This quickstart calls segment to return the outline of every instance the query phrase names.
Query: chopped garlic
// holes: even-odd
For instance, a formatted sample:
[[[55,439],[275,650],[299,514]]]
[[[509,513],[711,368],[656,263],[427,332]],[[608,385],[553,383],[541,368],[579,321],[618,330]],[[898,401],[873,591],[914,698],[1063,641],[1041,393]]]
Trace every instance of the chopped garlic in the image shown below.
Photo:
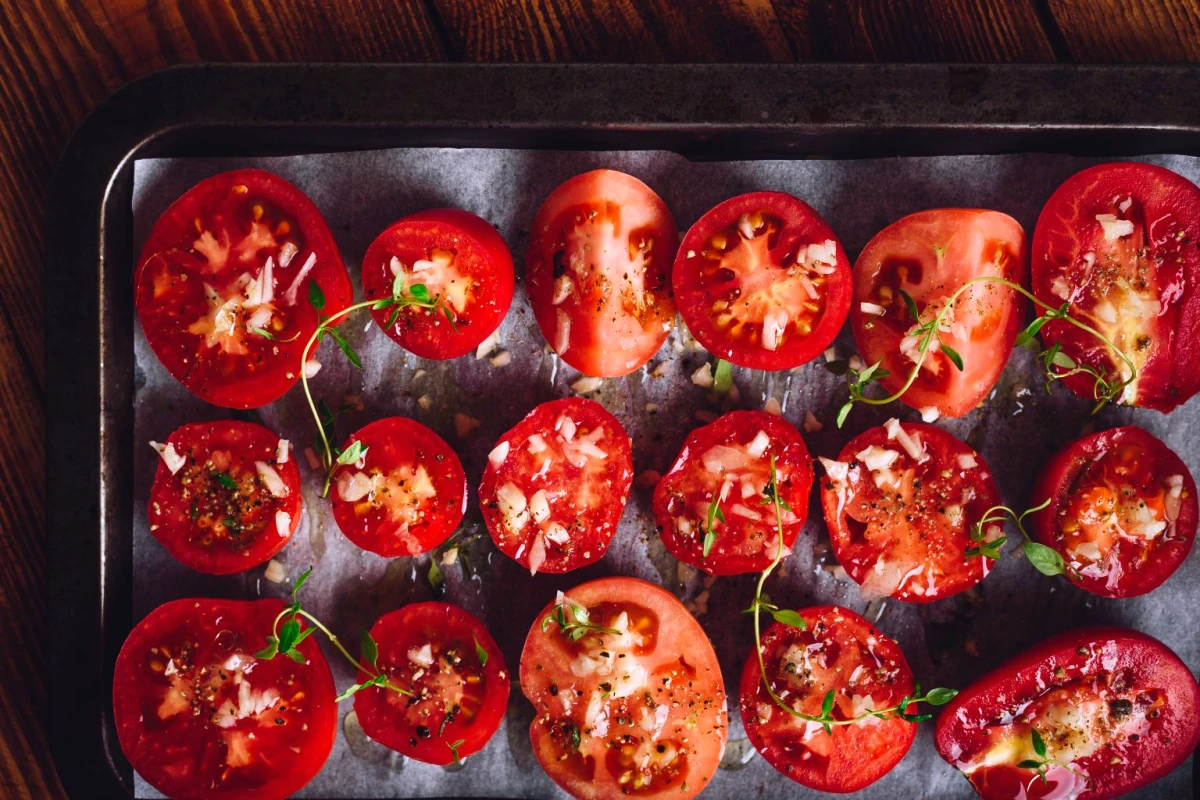
[[[285,497],[289,494],[287,486],[273,467],[264,461],[255,461],[256,472],[268,490],[274,497],[281,498]]]
[[[881,305],[871,302],[864,302],[866,301],[860,303],[860,310],[863,314],[881,316],[886,313],[886,309]]]
[[[803,423],[803,428],[805,432],[818,432],[823,429],[823,425],[809,409],[805,414],[805,419]]]
[[[481,360],[489,355],[496,346],[498,342],[498,331],[493,331],[490,335],[483,340],[476,348],[475,353],[476,360]]]
[[[1134,233],[1134,226],[1132,221],[1119,219],[1114,215],[1110,214],[1098,214],[1095,218],[1100,224],[1102,228],[1105,240],[1112,241]]]
[[[282,563],[273,558],[269,562],[264,572],[264,578],[276,584],[283,582],[287,577],[287,571]]]
[[[493,467],[500,467],[507,458],[510,448],[510,443],[507,439],[497,444],[489,454],[488,459],[490,463]]]
[[[571,384],[571,389],[578,394],[587,394],[598,390],[603,384],[603,379],[589,376],[583,376]]]
[[[289,440],[281,438],[277,444],[276,455],[276,461],[280,464],[287,463],[289,459],[290,448],[290,444]]]
[[[291,517],[289,513],[282,510],[276,511],[275,520],[277,531],[281,537],[286,537],[290,535],[291,531]]]
[[[493,367],[501,368],[510,364],[512,360],[512,356],[509,350],[501,350],[496,355],[492,356],[489,360]]]
[[[480,420],[463,413],[456,413],[454,416],[454,421],[456,436],[461,439],[465,438],[481,426]]]
[[[161,444],[151,440],[150,446],[157,452],[172,475],[176,474],[186,463],[186,458],[180,455],[176,452],[172,443]]]
[[[714,379],[710,364],[706,362],[691,375],[691,382],[694,384],[703,388],[712,388],[714,384]]]
[[[927,423],[934,423],[940,416],[940,410],[935,406],[926,406],[919,409],[922,420]]]
[[[764,411],[775,416],[782,416],[782,411],[780,403],[776,398],[772,397],[766,400],[763,407],[763,411]]]
[[[304,376],[309,379],[313,378],[320,371],[322,364],[315,359],[310,359],[304,363]]]

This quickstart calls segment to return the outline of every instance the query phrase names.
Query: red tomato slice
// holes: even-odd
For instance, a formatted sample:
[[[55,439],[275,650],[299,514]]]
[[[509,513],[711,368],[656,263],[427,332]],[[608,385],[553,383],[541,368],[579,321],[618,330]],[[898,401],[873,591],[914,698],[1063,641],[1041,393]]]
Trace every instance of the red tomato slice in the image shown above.
[[[369,424],[350,436],[342,448],[344,453],[356,442],[360,442],[366,453],[356,461],[337,466],[333,474],[332,504],[334,516],[341,531],[357,546],[386,557],[420,555],[433,549],[447,539],[461,522],[466,506],[466,477],[457,455],[441,437],[420,423],[401,417],[389,417]]]
[[[318,325],[318,312],[309,301],[310,286],[315,283],[324,295],[323,314],[331,315],[350,305],[353,288],[326,222],[311,201],[294,185],[266,171],[249,169],[222,173],[201,181],[172,204],[156,222],[135,271],[135,304],[149,345],[169,372],[192,392],[210,404],[234,408],[256,408],[280,398],[299,379],[303,348]]]
[[[1034,539],[1059,551],[1068,567],[1065,576],[1083,589],[1105,597],[1129,597],[1145,594],[1163,583],[1186,559],[1193,545],[1199,517],[1195,482],[1183,461],[1163,443],[1139,427],[1128,426],[1093,434],[1077,440],[1055,455],[1044,467],[1033,489],[1031,507],[1049,500],[1051,506],[1030,516]]]
[[[300,664],[285,656],[263,661],[251,655],[265,646],[274,620],[285,605],[279,600],[237,601],[206,599],[185,599],[169,602],[152,611],[128,636],[115,663],[113,691],[114,719],[121,748],[138,774],[159,791],[178,800],[269,800],[285,798],[305,786],[322,768],[333,746],[337,722],[336,691],[329,668],[312,636],[297,646],[307,660]]]
[[[507,312],[515,289],[512,257],[501,235],[481,217],[456,209],[437,209],[406,216],[389,227],[374,240],[363,259],[362,279],[366,299],[391,298],[397,277],[403,276],[404,297],[413,298],[411,286],[424,285],[424,296],[442,306],[436,310],[418,306],[372,310],[373,317],[389,337],[420,358],[449,359],[469,353],[496,330]]]
[[[381,617],[370,630],[378,648],[378,666],[391,683],[414,693],[412,698],[382,687],[367,687],[354,695],[354,709],[364,732],[374,740],[409,757],[431,764],[446,765],[480,751],[496,732],[505,713],[510,691],[510,677],[500,650],[482,623],[465,610],[442,602],[428,602],[409,605]],[[367,681],[370,676],[360,672],[357,681]]]
[[[727,729],[724,685],[715,654],[704,631],[678,599],[660,587],[637,579],[616,576],[583,583],[547,606],[533,623],[521,656],[521,689],[537,711],[529,733],[541,768],[564,790],[580,800],[599,800],[624,794],[644,798],[691,798],[700,793],[713,777],[724,751]],[[604,630],[586,629],[574,637],[555,621],[558,607],[569,626],[585,620]]]
[[[538,325],[547,341],[566,363],[585,374],[598,377],[620,377],[644,365],[662,344],[674,323],[676,307],[671,294],[671,266],[679,241],[673,217],[662,199],[637,178],[612,170],[596,170],[573,177],[556,188],[542,204],[533,223],[526,261],[527,291]]]
[[[974,209],[937,209],[914,213],[891,224],[869,241],[855,263],[854,304],[849,313],[855,340],[863,360],[869,365],[880,361],[889,374],[879,381],[889,394],[902,388],[919,356],[919,337],[911,332],[917,326],[900,291],[906,292],[915,302],[922,324],[933,319],[957,290],[974,277],[997,276],[1022,285],[1026,279],[1025,233],[1018,222],[1004,213]],[[900,399],[914,408],[936,407],[942,415],[957,417],[968,413],[987,396],[1003,369],[1024,320],[1026,301],[1013,290],[995,283],[980,282],[963,291],[940,325],[940,339],[960,355],[965,369],[959,371],[944,351],[929,352],[913,384]]]
[[[150,443],[162,452],[149,497],[148,516],[151,533],[176,560],[197,571],[212,574],[229,574],[244,571],[271,558],[287,544],[299,523],[302,507],[300,474],[288,442],[262,426],[248,422],[227,420],[186,424],[175,430],[164,445]]]
[[[962,770],[984,800],[1071,798],[1094,800],[1117,797],[1151,783],[1181,765],[1200,741],[1200,690],[1189,669],[1169,648],[1143,633],[1115,627],[1090,627],[1060,634],[1011,659],[958,694],[940,713],[934,739],[944,760]],[[1024,761],[1041,760],[1034,747],[1033,729],[1041,736],[1049,762],[1044,783],[1032,769],[1017,766]]]
[[[811,716],[821,716],[823,700],[829,691],[834,691],[833,719],[850,720],[870,711],[895,707],[913,691],[913,674],[899,646],[854,612],[834,605],[799,610],[808,628],[804,630],[776,622],[762,636],[763,660],[772,690],[798,712]],[[897,718],[884,720],[873,716],[851,725],[832,726],[829,734],[819,724],[795,718],[776,704],[766,689],[757,656],[752,652],[742,673],[740,706],[747,737],[770,764],[795,782],[822,792],[856,792],[880,779],[905,757],[915,737],[917,724]],[[909,706],[908,713],[917,713],[917,706]]]
[[[1200,216],[1200,188],[1178,174],[1159,167],[1137,163],[1115,163],[1086,168],[1063,183],[1048,200],[1038,220],[1033,239],[1032,288],[1038,299],[1056,308],[1069,302],[1070,313],[1103,333],[1132,359],[1137,369],[1137,381],[1126,388],[1120,402],[1168,412],[1200,391]],[[1102,342],[1063,321],[1053,321],[1041,329],[1045,345],[1060,344],[1068,356],[1112,379],[1125,379],[1129,371]],[[1096,381],[1081,373],[1065,380],[1078,395],[1092,399]]]
[[[931,425],[890,421],[852,439],[843,449],[837,462],[821,458],[827,476],[821,480],[821,499],[836,559],[859,585],[865,599],[890,596],[903,601],[925,603],[953,595],[979,583],[985,576],[989,565],[985,557],[966,558],[965,551],[975,544],[970,538],[971,527],[1002,499],[983,457],[954,436]],[[1000,525],[989,525],[984,534],[989,541],[1004,534]]]
[[[673,466],[655,487],[653,506],[660,536],[673,556],[714,576],[763,571],[774,559],[780,547],[773,504],[765,503],[764,491],[770,480],[771,459],[774,455],[780,496],[790,507],[782,509],[783,547],[787,555],[805,522],[813,477],[812,459],[798,431],[785,420],[762,411],[732,411],[690,434]],[[709,516],[715,498],[717,511],[712,514],[712,529],[716,536],[707,557],[703,556]]]
[[[532,572],[564,573],[602,559],[619,524],[632,484],[633,466],[629,437],[617,420],[595,401],[579,398],[569,398],[540,404],[499,440],[491,452],[478,489],[482,514],[497,548]]]

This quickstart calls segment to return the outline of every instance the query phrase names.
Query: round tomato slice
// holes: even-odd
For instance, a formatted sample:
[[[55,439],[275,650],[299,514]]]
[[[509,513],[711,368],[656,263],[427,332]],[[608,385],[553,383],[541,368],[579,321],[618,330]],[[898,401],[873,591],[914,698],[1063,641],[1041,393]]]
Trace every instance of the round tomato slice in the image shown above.
[[[320,771],[332,749],[337,725],[336,689],[329,669],[312,636],[298,644],[304,663],[280,655],[270,660],[255,659],[253,653],[263,648],[284,605],[280,600],[239,601],[183,598],[158,607],[136,626],[124,643],[115,664],[113,691],[114,719],[121,748],[139,775],[163,794],[178,800],[268,800],[286,798],[303,787]]]
[[[186,424],[172,432],[165,444],[150,442],[161,453],[148,504],[150,532],[176,560],[197,571],[212,574],[229,574],[244,571],[271,558],[287,544],[299,523],[302,508],[301,477],[287,441],[257,423],[227,420]]]
[[[775,370],[789,369],[808,362],[827,348],[844,324],[851,300],[849,260],[831,228],[810,206],[793,196],[777,192],[755,192],[728,199],[707,212],[687,232],[676,257],[672,284],[681,315],[690,332],[707,350],[737,365],[754,369]]]
[[[764,411],[729,411],[711,424],[692,431],[674,464],[655,487],[653,506],[660,536],[673,556],[714,576],[762,571],[773,561],[782,545],[786,556],[804,524],[813,477],[812,460],[800,434],[791,424]],[[772,457],[774,461],[780,497],[784,502],[781,515],[783,542],[779,538],[774,510],[765,493],[771,478]]]
[[[934,738],[940,755],[963,772],[984,800],[1072,798],[1094,800],[1118,797],[1153,782],[1182,764],[1200,742],[1200,689],[1187,666],[1165,645],[1140,632],[1114,627],[1090,627],[1060,634],[1011,659],[964,690],[941,711]],[[1044,761],[1042,781],[1034,767]]]
[[[382,616],[370,630],[378,649],[378,669],[393,684],[413,694],[408,697],[385,687],[369,686],[354,695],[354,709],[364,732],[374,740],[409,757],[431,764],[446,765],[480,751],[496,732],[504,716],[510,691],[510,678],[501,651],[482,623],[465,610],[440,601],[412,604]],[[359,683],[371,678],[364,673],[358,673]]]
[[[725,691],[716,656],[703,629],[674,595],[655,585],[634,578],[616,577],[591,581],[557,597],[534,621],[522,652],[520,674],[521,689],[537,711],[530,733],[535,755],[545,772],[572,797],[589,800],[628,795],[644,798],[690,798],[700,793],[714,776],[724,750],[727,732]]]
[[[1051,195],[1038,219],[1033,238],[1032,287],[1036,297],[1055,308],[1068,304],[1071,315],[1100,331],[1133,361],[1138,373],[1118,401],[1167,412],[1200,392],[1200,187],[1164,168],[1138,163],[1113,163],[1087,168],[1068,179]],[[1129,367],[1098,339],[1063,321],[1052,321],[1040,330],[1046,347],[1057,345],[1077,363],[1088,366],[1111,381],[1128,380]],[[1094,398],[1096,382],[1091,375],[1075,374],[1065,381],[1079,396]]]
[[[596,170],[573,177],[556,188],[542,204],[534,220],[526,260],[527,292],[540,330],[557,354],[570,366],[596,378],[623,376],[644,365],[662,344],[674,323],[676,308],[671,293],[671,267],[679,241],[674,219],[661,197],[637,178],[612,170]]]
[[[333,514],[341,531],[357,546],[385,557],[414,556],[430,551],[448,538],[461,522],[466,506],[466,477],[458,457],[444,440],[424,425],[404,417],[389,417],[369,424],[350,436],[342,448],[343,454],[356,447],[361,457],[336,467],[332,477],[334,487],[332,494]]]
[[[169,372],[192,392],[210,404],[234,408],[256,408],[280,398],[299,379],[303,349],[319,322],[311,296],[323,297],[322,313],[329,316],[347,307],[352,299],[352,286],[328,226],[315,205],[296,187],[270,172],[250,169],[220,173],[199,183],[174,202],[155,223],[135,270],[135,304],[149,345]]]
[[[937,209],[914,213],[891,224],[870,240],[855,262],[854,304],[849,313],[855,340],[863,360],[870,365],[879,361],[888,374],[879,381],[889,394],[901,390],[920,356],[918,327],[935,319],[956,291],[973,279],[990,275],[1023,285],[1026,279],[1025,233],[1018,222],[1004,213],[976,209]],[[900,399],[914,408],[934,407],[943,415],[957,417],[968,413],[986,397],[1002,372],[1024,319],[1026,302],[1015,290],[992,282],[980,282],[965,289],[939,324],[940,340],[960,356],[964,368],[960,371],[935,338],[916,378]],[[902,292],[914,301],[919,319],[914,319]]]
[[[953,595],[979,583],[987,574],[988,562],[983,556],[966,558],[966,550],[977,544],[970,539],[971,528],[993,507],[1002,504],[999,492],[983,457],[952,435],[931,425],[891,421],[856,436],[843,449],[837,461],[820,458],[827,474],[821,481],[821,500],[836,559],[859,585],[865,599],[890,596],[903,601],[925,603]],[[992,524],[983,533],[990,541],[1004,534],[1001,526]]]
[[[1122,598],[1145,594],[1162,584],[1185,560],[1193,546],[1199,517],[1195,482],[1183,461],[1163,443],[1139,427],[1128,426],[1093,434],[1072,443],[1046,463],[1035,485],[1031,500],[1033,508],[1049,500],[1049,507],[1030,516],[1034,539],[1059,551],[1067,566],[1066,577],[1081,588],[1101,596]]]

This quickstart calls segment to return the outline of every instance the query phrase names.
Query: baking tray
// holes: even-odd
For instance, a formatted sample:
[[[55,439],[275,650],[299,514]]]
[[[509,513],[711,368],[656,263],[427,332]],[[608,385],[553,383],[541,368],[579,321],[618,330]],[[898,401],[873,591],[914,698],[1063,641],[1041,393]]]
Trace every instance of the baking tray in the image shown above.
[[[993,154],[1031,151],[1100,156],[1132,156],[1149,153],[1200,155],[1200,67],[821,65],[785,66],[532,66],[232,65],[173,68],[142,78],[119,91],[86,120],[70,143],[51,184],[46,274],[48,419],[47,470],[47,556],[50,569],[50,739],[62,781],[73,797],[118,796],[132,792],[131,772],[116,742],[109,699],[114,658],[131,625],[131,558],[133,345],[131,192],[133,160],[146,157],[275,155],[398,147],[457,146],[536,149],[671,150],[693,160],[776,158],[873,158],[904,155]]]

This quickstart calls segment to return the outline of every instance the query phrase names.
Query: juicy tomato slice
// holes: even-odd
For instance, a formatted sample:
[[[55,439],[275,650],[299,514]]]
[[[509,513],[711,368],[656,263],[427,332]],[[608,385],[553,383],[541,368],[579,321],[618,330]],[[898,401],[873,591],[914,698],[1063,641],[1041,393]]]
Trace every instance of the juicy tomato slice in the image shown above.
[[[1127,387],[1119,402],[1168,412],[1200,391],[1200,188],[1181,176],[1164,168],[1138,163],[1114,163],[1090,167],[1071,177],[1052,194],[1042,211],[1035,228],[1032,251],[1032,289],[1036,297],[1055,308],[1069,303],[1070,313],[1105,334],[1137,367],[1136,381]],[[1107,346],[1067,322],[1053,321],[1041,329],[1045,345],[1059,344],[1076,363],[1087,365],[1112,380],[1129,378],[1128,368]],[[1066,379],[1066,384],[1080,396],[1094,398],[1095,380],[1079,373]]]
[[[977,544],[970,539],[971,530],[989,508],[1000,505],[1001,497],[983,457],[952,435],[934,426],[917,423],[899,423],[893,419],[850,440],[836,461],[820,458],[827,474],[821,481],[822,504],[836,559],[858,584],[865,599],[889,596],[909,602],[925,603],[953,595],[981,582],[989,569],[986,557],[966,558],[966,550]],[[1004,534],[1000,525],[989,525],[983,535],[989,541]]]
[[[350,436],[341,450],[345,452],[357,441],[365,449],[359,460],[337,466],[333,474],[332,504],[334,516],[341,531],[357,546],[385,557],[414,556],[430,551],[448,538],[461,522],[466,507],[466,477],[458,457],[444,440],[424,425],[404,417],[389,417],[369,424]]]
[[[137,772],[156,789],[177,800],[222,798],[226,800],[267,800],[286,798],[304,786],[320,771],[333,747],[337,722],[336,689],[328,667],[313,636],[298,644],[304,663],[280,656],[270,660],[256,659],[252,654],[264,647],[274,621],[285,605],[279,600],[238,601],[207,599],[185,599],[169,602],[155,609],[130,632],[115,663],[113,691],[114,719],[121,748]]]
[[[896,707],[913,689],[913,674],[899,646],[854,612],[834,605],[799,610],[808,628],[804,630],[777,622],[762,634],[763,662],[772,690],[796,712],[820,717],[826,693],[834,691],[833,719],[850,720],[870,711]],[[898,718],[869,717],[851,725],[832,726],[829,733],[819,724],[797,719],[776,703],[766,689],[758,659],[752,651],[743,670],[740,691],[742,720],[751,743],[775,769],[802,785],[824,792],[854,792],[876,782],[905,757],[916,735],[917,724]]]
[[[891,224],[869,241],[855,263],[854,304],[849,313],[855,340],[863,360],[868,364],[880,363],[889,374],[879,381],[890,394],[902,388],[919,357],[920,335],[914,332],[919,325],[932,321],[959,288],[972,279],[990,275],[1024,285],[1027,270],[1024,230],[1014,218],[996,211],[972,209],[937,209],[914,213]],[[1026,302],[1016,291],[996,283],[980,282],[964,290],[938,327],[941,340],[959,354],[965,368],[960,372],[935,339],[915,381],[900,399],[914,408],[936,407],[942,415],[959,417],[976,407],[993,387],[1005,365],[1024,318]],[[901,292],[907,293],[915,303],[920,320],[914,319]]]
[[[644,798],[692,798],[703,790],[714,775],[724,751],[727,729],[725,690],[716,656],[704,631],[678,599],[660,587],[638,579],[614,576],[581,584],[549,604],[534,621],[521,656],[520,679],[522,690],[537,712],[529,730],[535,754],[546,773],[569,794],[582,800],[599,800],[624,794]],[[594,627],[562,629],[560,620],[571,626],[584,622]]]
[[[793,368],[809,361],[828,347],[843,325],[851,302],[850,262],[832,229],[810,206],[793,196],[777,192],[757,192],[736,196],[713,207],[687,231],[676,258],[673,285],[681,315],[690,332],[708,350],[733,363],[753,369],[778,370]]]
[[[799,432],[785,420],[762,411],[732,411],[690,434],[674,464],[655,487],[653,506],[659,532],[667,548],[676,558],[716,576],[762,571],[773,561],[782,545],[786,557],[804,524],[813,477],[812,459]],[[767,502],[764,492],[770,480],[773,456],[780,497],[789,506],[781,509],[783,541],[779,538],[773,504]],[[707,558],[704,554],[705,538],[712,542]]]
[[[270,172],[250,169],[220,173],[199,183],[174,202],[155,223],[135,270],[135,304],[149,345],[169,372],[193,393],[211,404],[234,408],[256,408],[280,398],[299,379],[303,349],[318,325],[318,310],[310,303],[310,287],[315,284],[323,295],[325,316],[346,308],[352,300],[352,286],[328,226],[315,205],[296,187]]]
[[[673,217],[661,198],[638,178],[612,170],[596,170],[573,177],[556,188],[542,204],[534,220],[526,259],[527,291],[539,328],[556,353],[571,367],[595,377],[620,377],[644,365],[662,344],[674,323],[676,308],[671,293],[671,266],[679,241]]]
[[[150,531],[175,559],[195,570],[211,574],[229,574],[244,571],[271,558],[287,544],[299,523],[302,507],[300,472],[290,452],[290,444],[268,429],[250,422],[228,420],[186,424],[172,432],[165,444],[151,443],[161,454],[147,506]]]
[[[935,742],[941,757],[962,771],[985,800],[1072,798],[1094,800],[1117,797],[1152,782],[1178,767],[1200,742],[1200,689],[1189,668],[1167,647],[1141,632],[1113,627],[1090,627],[1060,634],[1011,659],[964,690],[942,710],[936,725]],[[1046,781],[1039,780],[1034,770],[1017,766],[1023,762],[1041,760],[1034,747],[1034,729],[1045,745]]]
[[[504,716],[510,691],[510,678],[501,651],[482,623],[465,610],[443,602],[428,602],[409,605],[380,617],[370,631],[378,647],[378,668],[395,685],[412,693],[411,698],[384,687],[365,687],[354,695],[354,708],[364,732],[374,740],[405,755],[427,763],[447,765],[481,750],[496,732]],[[369,676],[360,672],[358,681],[368,681]]]
[[[1105,597],[1128,597],[1147,593],[1163,583],[1186,559],[1194,543],[1200,511],[1197,502],[1195,482],[1183,461],[1167,446],[1141,428],[1127,426],[1097,433],[1077,440],[1055,455],[1044,467],[1034,487],[1030,505],[1035,507],[1048,500],[1049,507],[1030,516],[1034,539],[1059,551],[1068,567],[1065,576],[1083,589]]]

